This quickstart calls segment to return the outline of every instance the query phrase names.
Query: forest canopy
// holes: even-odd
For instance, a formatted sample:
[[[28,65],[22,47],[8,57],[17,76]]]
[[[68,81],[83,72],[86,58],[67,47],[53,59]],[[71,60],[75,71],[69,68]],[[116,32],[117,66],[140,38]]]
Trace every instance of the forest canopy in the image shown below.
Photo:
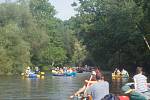
[[[147,44],[150,44],[150,1],[148,0],[79,0],[79,7],[75,10],[79,11],[76,17],[72,17],[69,21],[71,29],[72,27],[76,32],[77,38],[83,40],[84,45],[86,45],[88,53],[90,54],[87,59],[91,59],[94,63],[102,68],[110,69],[114,69],[116,67],[120,68],[124,68],[132,70],[135,70],[135,67],[140,66],[145,67],[146,71],[150,73],[149,65],[150,67],[150,49]]]
[[[49,68],[58,66],[75,65],[73,66],[84,65],[99,66],[103,69],[114,69],[115,67],[124,68],[132,70],[137,66],[143,66],[150,73],[149,65],[150,67],[150,50],[146,42],[150,44],[150,0],[79,0],[79,3],[72,4],[72,7],[75,7],[78,14],[68,20],[63,21],[55,17],[57,12],[48,0],[18,0],[15,2],[10,2],[6,0],[8,2],[1,2],[0,5],[0,70],[0,74],[5,74],[9,75],[16,74],[20,74],[28,66],[42,66],[43,70],[49,70]]]

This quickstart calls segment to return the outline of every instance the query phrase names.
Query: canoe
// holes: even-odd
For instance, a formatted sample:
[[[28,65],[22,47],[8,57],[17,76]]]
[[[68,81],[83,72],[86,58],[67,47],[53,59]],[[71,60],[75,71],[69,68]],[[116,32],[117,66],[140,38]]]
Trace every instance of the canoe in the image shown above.
[[[118,96],[115,95],[111,93],[107,95],[103,98],[100,100],[130,100],[129,96],[122,95]],[[87,96],[89,97],[77,96],[72,97],[72,99],[70,100],[92,100],[92,96],[91,95]]]
[[[65,73],[65,76],[76,76],[76,72],[72,72],[70,73]]]
[[[54,73],[51,75],[56,76],[64,76],[64,74],[58,74]]]
[[[70,73],[52,73],[53,76],[76,76],[76,72],[72,72]]]
[[[134,84],[135,83],[129,83],[125,84],[122,88],[122,91],[129,94],[130,96],[130,100],[150,100],[150,97],[144,93],[140,93],[136,91],[133,90]],[[146,91],[148,92],[149,95],[150,93],[150,91]]]
[[[27,75],[23,73],[21,75],[26,78],[43,78],[45,74],[45,72],[40,72],[39,74],[31,73],[28,75]]]
[[[112,73],[112,79],[120,79],[125,78],[129,78],[129,76],[127,75],[116,74]]]
[[[83,70],[77,70],[77,73],[83,73]]]
[[[70,99],[73,100],[92,100],[92,96],[89,95],[88,97],[83,97],[83,95],[79,95],[81,96],[74,96]]]
[[[38,74],[36,74],[32,73],[34,74],[29,74],[28,78],[37,78],[38,76]]]

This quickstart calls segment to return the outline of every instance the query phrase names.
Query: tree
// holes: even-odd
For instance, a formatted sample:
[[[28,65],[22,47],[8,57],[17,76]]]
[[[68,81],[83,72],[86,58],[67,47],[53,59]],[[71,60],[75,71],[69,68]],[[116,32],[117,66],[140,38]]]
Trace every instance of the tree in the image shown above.
[[[78,66],[82,64],[85,59],[87,55],[86,47],[83,45],[82,46],[82,42],[77,40],[75,40],[74,47],[74,51],[72,57],[72,62]]]
[[[75,34],[79,35],[80,39],[84,40],[84,44],[86,45],[89,52],[92,56],[96,63],[103,67],[106,66],[120,66],[124,65],[129,66],[134,66],[143,64],[142,59],[144,59],[146,53],[146,49],[142,47],[145,45],[143,40],[142,39],[141,34],[138,28],[137,27],[137,23],[138,23],[142,20],[143,16],[143,10],[142,6],[138,6],[136,2],[133,0],[122,0],[124,1],[116,0],[79,0],[80,4],[80,5],[78,9],[79,14],[75,17],[81,20],[75,23],[79,25],[80,30]]]

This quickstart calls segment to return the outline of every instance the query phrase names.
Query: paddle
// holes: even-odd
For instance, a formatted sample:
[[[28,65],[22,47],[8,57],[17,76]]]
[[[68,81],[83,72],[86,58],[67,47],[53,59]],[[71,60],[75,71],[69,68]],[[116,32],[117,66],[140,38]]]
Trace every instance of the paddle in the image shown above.
[[[129,89],[129,90],[124,93],[126,94],[130,93],[135,90],[133,89]]]
[[[85,92],[84,93],[84,95],[90,83],[88,82],[84,90],[80,90]],[[93,77],[93,73],[92,73],[89,80],[87,81],[91,81]],[[73,95],[69,97],[71,98],[69,99],[71,99],[75,97],[79,97],[74,95]],[[96,74],[95,72],[94,74]]]
[[[84,95],[85,94],[90,83],[88,82],[86,87],[84,91]],[[89,81],[91,81],[93,77],[93,75],[91,75]]]
[[[85,96],[86,90],[87,92],[88,87],[90,84],[88,81],[86,88],[85,88],[83,96]],[[96,75],[95,71],[93,71],[90,77],[89,81],[91,81],[93,77],[93,75]],[[90,100],[93,100],[91,98],[90,96]],[[87,98],[83,99],[83,100],[87,100],[85,99]]]

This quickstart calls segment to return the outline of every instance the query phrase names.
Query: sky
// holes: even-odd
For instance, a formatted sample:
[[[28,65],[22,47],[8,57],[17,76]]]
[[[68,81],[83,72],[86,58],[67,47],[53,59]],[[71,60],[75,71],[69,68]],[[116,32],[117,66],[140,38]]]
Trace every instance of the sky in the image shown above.
[[[77,2],[77,0],[49,0],[51,4],[55,7],[55,9],[57,12],[56,17],[61,19],[62,20],[68,20],[68,19],[72,17],[70,16],[74,16],[77,12],[73,10],[75,9],[70,5],[74,2]]]
[[[57,11],[57,13],[55,17],[56,17],[62,20],[68,20],[68,19],[72,17],[70,16],[74,16],[77,12],[73,10],[75,9],[70,5],[74,2],[78,2],[78,0],[49,0],[50,3],[54,6],[56,11]],[[0,0],[0,2],[2,2],[7,1],[5,0]],[[15,0],[7,0],[9,1],[17,1]]]

